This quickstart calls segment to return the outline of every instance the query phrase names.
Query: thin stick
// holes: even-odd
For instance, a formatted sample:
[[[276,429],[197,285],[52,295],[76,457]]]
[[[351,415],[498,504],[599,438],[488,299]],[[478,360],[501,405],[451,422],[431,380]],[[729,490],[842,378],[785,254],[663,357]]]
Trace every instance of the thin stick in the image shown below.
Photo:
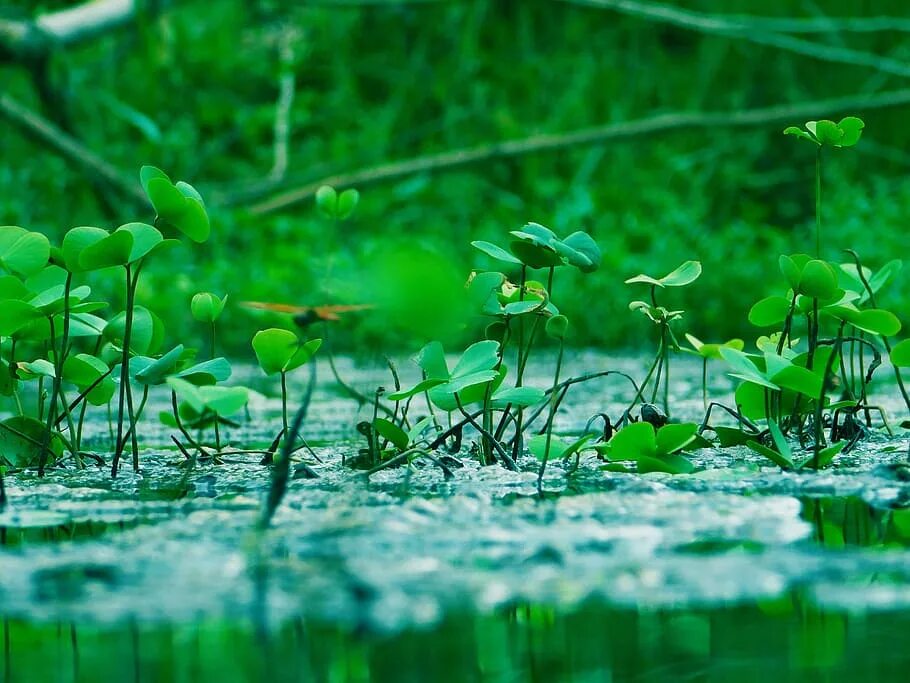
[[[366,185],[392,181],[415,174],[455,170],[470,165],[497,159],[561,151],[574,147],[603,144],[612,141],[654,135],[658,133],[697,129],[710,129],[721,126],[727,129],[762,126],[777,122],[785,123],[793,120],[835,114],[842,111],[861,108],[866,111],[910,104],[910,89],[899,89],[876,94],[864,94],[733,112],[674,112],[641,119],[591,127],[565,133],[543,134],[407,159],[329,176],[279,193],[247,208],[251,214],[258,215],[277,211],[312,198],[320,186],[328,184],[338,188]],[[222,204],[231,205],[230,197],[226,195],[219,198]]]
[[[138,183],[126,178],[119,170],[89,149],[75,138],[35,112],[22,105],[7,94],[0,94],[0,118],[5,119],[26,134],[58,155],[101,180],[125,198],[140,207],[147,208],[149,204]]]

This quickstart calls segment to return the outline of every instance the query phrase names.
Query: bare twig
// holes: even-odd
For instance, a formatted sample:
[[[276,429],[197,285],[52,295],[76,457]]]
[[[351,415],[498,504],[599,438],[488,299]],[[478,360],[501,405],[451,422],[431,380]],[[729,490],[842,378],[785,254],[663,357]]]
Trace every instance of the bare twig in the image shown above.
[[[696,18],[704,20],[709,16],[713,27],[735,29],[762,30],[786,33],[797,33],[806,34],[839,32],[856,33],[885,32],[910,32],[910,19],[894,16],[833,18],[829,17],[776,17],[736,14],[723,14],[705,15],[666,6],[652,6],[655,10],[659,7],[663,16],[681,21]],[[560,0],[564,3],[597,7],[605,7],[617,4],[614,0]]]
[[[270,213],[312,198],[319,187],[326,184],[337,187],[362,186],[395,180],[415,174],[447,171],[490,160],[558,151],[573,147],[602,144],[607,142],[688,129],[731,128],[751,127],[839,113],[845,111],[866,111],[910,104],[910,89],[899,89],[871,95],[863,94],[732,112],[674,112],[636,120],[609,124],[558,134],[544,134],[408,159],[329,176],[281,193],[249,207],[248,211],[254,215]]]
[[[759,30],[759,26],[722,15],[693,12],[661,4],[628,0],[558,0],[564,2],[604,8],[655,22],[668,24],[689,30],[735,38],[788,51],[829,62],[868,67],[891,75],[910,76],[910,63],[872,53],[819,43],[768,30]]]
[[[127,179],[113,166],[93,152],[80,142],[41,116],[24,106],[5,93],[0,95],[0,118],[4,118],[28,135],[49,148],[57,154],[98,178],[129,200],[143,207],[148,207],[148,202],[138,183]]]
[[[56,47],[72,45],[89,40],[106,33],[131,21],[137,13],[139,3],[135,0],[90,0],[74,7],[42,15],[33,21],[0,20],[0,56],[17,60],[28,59],[49,52]]]

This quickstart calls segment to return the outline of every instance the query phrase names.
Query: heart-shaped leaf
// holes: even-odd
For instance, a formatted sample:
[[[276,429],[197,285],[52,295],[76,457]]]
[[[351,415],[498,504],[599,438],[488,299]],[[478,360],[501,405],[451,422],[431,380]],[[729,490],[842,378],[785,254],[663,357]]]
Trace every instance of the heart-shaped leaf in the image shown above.
[[[130,261],[130,256],[133,246],[133,235],[128,231],[116,231],[83,247],[78,256],[79,269],[84,270],[99,270],[104,268],[127,265]]]

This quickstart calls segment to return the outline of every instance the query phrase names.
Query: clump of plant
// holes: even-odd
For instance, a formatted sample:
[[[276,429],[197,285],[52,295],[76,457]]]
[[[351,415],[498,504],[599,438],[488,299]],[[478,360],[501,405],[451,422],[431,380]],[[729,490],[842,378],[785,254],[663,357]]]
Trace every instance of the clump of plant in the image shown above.
[[[460,448],[464,427],[472,427],[479,435],[478,459],[484,466],[497,462],[514,470],[525,447],[524,435],[538,415],[546,411],[546,421],[530,442],[530,451],[540,459],[539,483],[556,448],[561,456],[566,454],[565,444],[554,436],[554,418],[567,388],[580,380],[560,381],[568,319],[560,314],[551,297],[557,270],[571,266],[585,273],[596,271],[602,257],[599,248],[589,235],[579,231],[562,238],[543,226],[532,222],[513,232],[506,248],[482,240],[471,244],[496,261],[506,272],[497,270],[473,272],[467,286],[468,306],[490,320],[486,327],[486,339],[470,345],[450,369],[440,342],[429,342],[416,357],[424,378],[414,386],[384,395],[395,404],[391,415],[375,416],[362,430],[368,440],[368,467],[384,466],[384,461],[425,454],[447,443],[452,449]],[[549,391],[525,385],[524,377],[530,357],[545,334],[558,344],[553,383]],[[430,414],[431,436],[425,426],[419,432],[423,437],[420,447],[408,437],[412,400],[422,395]],[[526,420],[525,410],[538,406],[532,418]],[[542,279],[534,279],[534,271],[542,271]],[[426,425],[425,419],[415,424]]]
[[[190,401],[203,416],[210,409],[221,417],[228,411],[224,395],[214,398],[222,388],[210,386],[230,376],[230,364],[223,358],[214,358],[214,335],[210,360],[198,364],[182,344],[159,356],[165,333],[159,317],[136,301],[140,275],[151,257],[179,243],[165,234],[182,234],[199,243],[209,238],[210,224],[201,196],[189,183],[172,181],[160,170],[146,165],[140,172],[141,183],[155,212],[153,224],[132,222],[112,230],[82,225],[67,231],[58,247],[41,235],[14,226],[0,227],[0,377],[0,393],[13,397],[19,413],[0,423],[0,439],[4,440],[2,460],[15,468],[37,465],[40,474],[67,451],[80,468],[86,456],[103,463],[102,457],[82,449],[82,430],[89,407],[107,407],[111,422],[111,474],[116,477],[122,455],[130,443],[133,468],[139,467],[137,424],[153,386],[173,383],[184,396],[199,399],[184,383],[201,392],[204,400]],[[104,319],[95,315],[109,304],[91,300],[91,288],[77,282],[91,272],[112,270],[123,272],[125,309]],[[194,313],[213,325],[224,300],[194,301]],[[23,403],[22,384],[35,384],[36,402],[32,410]],[[116,395],[116,411],[112,413],[110,403]],[[234,391],[234,404],[238,404],[239,391]],[[133,396],[138,387],[142,396]]]
[[[789,127],[783,132],[810,141],[816,146],[815,204],[815,257],[800,253],[780,256],[778,265],[787,290],[764,298],[752,306],[748,318],[753,325],[770,330],[756,342],[758,353],[747,353],[730,345],[716,349],[731,369],[731,375],[742,382],[735,392],[738,414],[743,419],[764,421],[767,427],[744,436],[746,444],[782,467],[823,467],[860,435],[839,424],[839,416],[847,416],[852,427],[859,426],[852,416],[877,409],[868,403],[868,386],[882,359],[881,346],[890,349],[888,338],[898,333],[901,326],[897,316],[874,305],[875,295],[898,272],[899,262],[890,262],[876,275],[863,266],[852,251],[853,263],[836,264],[822,259],[822,161],[825,148],[849,148],[859,141],[864,125],[857,117],[846,117],[839,122],[810,120],[804,129]],[[801,445],[811,447],[812,456],[798,464],[787,437],[795,437]],[[825,437],[825,412],[832,413],[831,445]],[[837,383],[842,395],[834,401],[829,395]],[[806,341],[803,348],[797,335]]]

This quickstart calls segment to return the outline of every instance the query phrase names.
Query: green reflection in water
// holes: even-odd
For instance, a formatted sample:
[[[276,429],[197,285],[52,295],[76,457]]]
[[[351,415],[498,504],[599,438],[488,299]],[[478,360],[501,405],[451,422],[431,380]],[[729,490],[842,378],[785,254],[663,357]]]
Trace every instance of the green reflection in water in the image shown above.
[[[539,606],[521,606],[488,616],[452,616],[436,627],[388,636],[352,633],[344,629],[301,621],[293,622],[262,638],[250,624],[206,621],[190,625],[143,625],[31,624],[8,620],[3,623],[0,683],[54,683],[115,681],[200,682],[239,683],[249,681],[291,682],[428,681],[703,681],[707,682],[906,681],[910,656],[905,644],[910,618],[907,612],[858,615],[817,611],[795,596],[759,606],[701,610],[643,612],[591,605],[565,615]]]
[[[905,507],[883,508],[874,507],[858,497],[830,497],[828,498],[809,498],[802,501],[802,517],[813,525],[813,537],[816,542],[828,548],[835,548],[852,546],[869,547],[910,547],[910,508]]]

